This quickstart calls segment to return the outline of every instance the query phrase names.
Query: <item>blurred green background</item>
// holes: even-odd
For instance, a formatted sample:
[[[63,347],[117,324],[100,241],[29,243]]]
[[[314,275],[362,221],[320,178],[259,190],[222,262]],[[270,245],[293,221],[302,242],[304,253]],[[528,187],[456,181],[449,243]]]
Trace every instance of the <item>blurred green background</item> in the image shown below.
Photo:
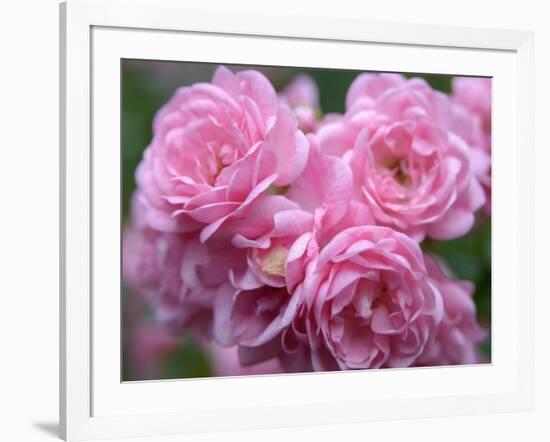
[[[218,64],[140,60],[122,60],[122,176],[123,218],[127,217],[130,198],[135,188],[134,172],[152,136],[152,121],[156,112],[172,95],[177,88],[199,82],[209,81]],[[424,241],[423,248],[438,254],[445,259],[457,278],[471,280],[476,286],[475,298],[480,323],[489,331],[491,322],[491,229],[490,218],[479,221],[470,234],[457,240],[441,242],[435,241]],[[361,71],[259,66],[225,65],[234,71],[253,68],[263,72],[270,80],[276,89],[281,90],[296,74],[305,73],[312,77],[319,87],[322,113],[338,112],[343,113],[345,106],[345,98],[348,87]],[[156,369],[155,378],[203,377],[212,375],[212,367],[207,354],[189,339],[183,341],[176,350],[167,355],[163,366]],[[123,296],[125,335],[131,334],[136,321],[148,321],[149,315],[145,306],[139,308],[143,313],[136,315],[136,308],[128,308],[137,299],[125,289]],[[446,93],[450,93],[452,76],[404,73],[408,77],[421,77],[427,80],[434,88]],[[128,354],[127,336],[123,336],[123,380],[135,380],[144,378],[133,366],[132,358]],[[485,355],[490,361],[491,349],[490,335],[481,347]]]

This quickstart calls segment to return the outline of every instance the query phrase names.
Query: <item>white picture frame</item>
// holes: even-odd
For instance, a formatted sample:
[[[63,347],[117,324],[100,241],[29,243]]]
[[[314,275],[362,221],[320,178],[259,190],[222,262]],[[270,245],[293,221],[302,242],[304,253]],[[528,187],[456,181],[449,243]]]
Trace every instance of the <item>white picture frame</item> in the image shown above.
[[[61,5],[61,166],[60,189],[61,212],[60,381],[60,418],[62,438],[69,440],[139,436],[157,436],[180,433],[353,422],[387,419],[527,410],[533,405],[533,150],[533,35],[528,32],[473,29],[276,15],[244,15],[221,10],[193,9],[176,0],[71,0]],[[120,323],[118,270],[120,237],[118,217],[120,202],[110,189],[117,184],[119,120],[116,115],[120,98],[117,70],[123,57],[287,65],[298,65],[419,72],[488,75],[494,77],[494,160],[493,295],[495,351],[491,365],[402,370],[377,370],[354,373],[329,373],[160,382],[120,383]],[[201,51],[177,52],[184,41]],[[319,54],[334,50],[332,60],[320,61]],[[227,39],[240,44],[220,53]],[[103,215],[115,210],[112,224],[103,221]],[[357,58],[357,51],[370,54],[368,62]],[[507,245],[498,240],[501,234],[509,235]],[[367,387],[369,394],[357,394]]]

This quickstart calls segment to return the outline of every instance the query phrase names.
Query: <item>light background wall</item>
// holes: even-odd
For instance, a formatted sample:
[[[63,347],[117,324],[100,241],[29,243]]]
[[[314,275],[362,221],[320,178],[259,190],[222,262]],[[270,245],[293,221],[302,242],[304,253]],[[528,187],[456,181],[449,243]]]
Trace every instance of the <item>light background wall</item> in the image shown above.
[[[54,0],[14,0],[1,2],[0,24],[0,234],[0,440],[34,442],[53,439],[57,421],[58,355],[58,25],[58,2]],[[296,441],[303,440],[328,441],[338,440],[433,441],[538,441],[549,440],[550,386],[548,371],[550,364],[550,288],[547,280],[550,244],[549,175],[550,56],[550,16],[543,1],[525,0],[515,2],[468,0],[395,0],[384,2],[341,0],[334,2],[283,0],[263,2],[257,0],[207,1],[195,1],[200,8],[208,4],[229,6],[237,10],[258,12],[272,10],[326,17],[348,17],[401,22],[428,23],[531,30],[535,31],[536,59],[536,230],[536,410],[532,413],[399,421],[337,426],[216,434],[158,439],[162,441]]]

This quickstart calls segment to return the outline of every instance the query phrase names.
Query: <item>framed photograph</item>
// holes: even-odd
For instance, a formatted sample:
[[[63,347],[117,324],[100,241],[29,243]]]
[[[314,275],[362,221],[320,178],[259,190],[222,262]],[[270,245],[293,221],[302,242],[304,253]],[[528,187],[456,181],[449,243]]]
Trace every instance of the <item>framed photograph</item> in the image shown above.
[[[173,1],[71,0],[61,5],[61,326],[61,429],[65,440],[157,435],[525,410],[532,407],[533,395],[533,138],[532,34],[525,32],[324,19],[283,15],[254,16],[188,8]]]

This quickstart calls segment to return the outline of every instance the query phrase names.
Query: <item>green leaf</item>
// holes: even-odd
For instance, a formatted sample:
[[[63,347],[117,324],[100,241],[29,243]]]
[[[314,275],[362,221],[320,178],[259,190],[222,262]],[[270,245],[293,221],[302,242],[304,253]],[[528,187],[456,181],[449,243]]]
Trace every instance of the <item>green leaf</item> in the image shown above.
[[[187,339],[173,351],[172,351],[164,362],[159,374],[159,379],[195,378],[202,377],[208,377],[212,376],[211,365],[206,352],[199,346],[191,340]]]

